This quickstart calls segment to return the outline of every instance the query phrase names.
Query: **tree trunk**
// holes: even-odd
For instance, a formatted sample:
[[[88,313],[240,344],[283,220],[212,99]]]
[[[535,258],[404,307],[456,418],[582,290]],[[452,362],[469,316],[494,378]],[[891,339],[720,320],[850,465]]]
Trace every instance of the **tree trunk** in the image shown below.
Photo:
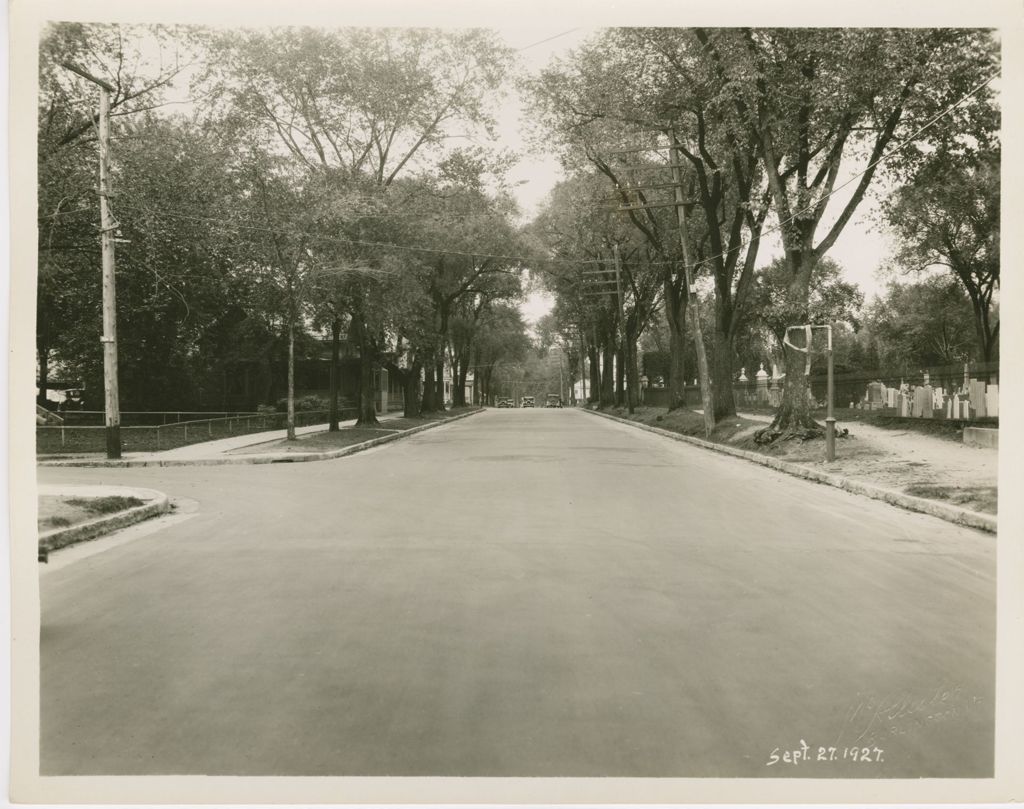
[[[983,362],[989,362],[993,360],[997,352],[998,342],[996,335],[990,324],[989,317],[989,306],[981,299],[979,294],[969,290],[974,314],[975,328]]]
[[[625,403],[625,360],[623,347],[620,345],[615,352],[615,386],[614,399],[616,407],[623,407]]]
[[[640,404],[640,385],[638,355],[635,337],[627,333],[626,346],[627,396],[628,412],[632,415]]]
[[[404,403],[403,416],[409,418],[414,418],[420,416],[420,379],[422,367],[420,361],[414,361],[410,368],[404,371]]]
[[[48,407],[47,393],[48,385],[48,359],[50,351],[48,347],[40,346],[37,349],[38,353],[39,371],[37,403],[41,406]]]
[[[437,399],[437,391],[434,376],[436,367],[432,362],[428,362],[425,367],[424,372],[423,393],[422,402],[420,410],[421,414],[427,414],[438,410]]]
[[[785,366],[785,376],[782,400],[771,425],[754,433],[754,441],[764,444],[796,437],[801,440],[823,436],[824,428],[815,422],[812,415],[812,406],[808,395],[807,354],[783,344],[782,350]],[[818,258],[810,246],[810,237],[805,234],[799,249],[793,250],[786,257],[792,279],[786,291],[787,317],[787,326],[796,326],[808,324],[810,320],[808,307],[810,280]],[[794,345],[803,348],[806,337],[801,333],[793,332],[790,339]]]
[[[599,401],[600,391],[600,381],[599,354],[596,346],[588,343],[587,348],[589,364],[589,374],[590,380],[589,389],[587,392],[587,402],[594,402]]]
[[[446,409],[446,405],[444,391],[444,366],[443,359],[437,361],[435,368],[435,382],[437,390],[436,398],[437,410],[442,412]]]
[[[614,404],[614,380],[613,357],[613,348],[609,343],[603,346],[602,355],[601,381],[600,400],[600,407],[604,408]]]
[[[481,405],[494,406],[494,401],[491,389],[491,385],[493,368],[488,368],[482,372],[481,385]]]
[[[823,436],[825,430],[813,420],[812,405],[809,395],[808,377],[805,373],[806,369],[807,355],[784,345],[785,375],[783,394],[780,406],[771,425],[755,433],[754,439],[758,443],[769,443],[781,439],[798,438],[802,440]],[[793,333],[791,341],[802,348],[804,337]],[[806,322],[806,313],[802,319]]]
[[[294,385],[294,322],[290,322],[288,334],[288,358],[287,381],[287,414],[286,418],[287,428],[287,440],[292,441],[296,439],[295,428]]]
[[[339,380],[340,326],[341,328],[340,318],[335,317],[331,325],[332,336],[331,359],[329,382],[329,432],[339,431],[339,413],[338,402],[339,394],[338,390]]]
[[[635,311],[626,320],[625,327],[624,342],[622,354],[623,358],[623,369],[626,379],[626,403],[629,413],[633,414],[640,403],[640,382],[637,346],[638,333],[638,317]]]
[[[356,426],[377,426],[379,422],[376,417],[376,409],[374,379],[375,364],[365,324],[360,322],[358,326],[358,334],[360,357],[360,376],[358,414]]]
[[[733,337],[716,324],[713,336],[714,341],[712,363],[712,373],[714,412],[716,422],[722,418],[736,415],[735,401],[733,387],[733,354],[734,350]]]
[[[685,298],[676,294],[676,290],[669,280],[665,285],[665,314],[670,337],[669,348],[669,366],[667,383],[668,393],[668,411],[685,407],[685,388],[686,384],[685,367],[686,338],[685,334],[686,308]]]
[[[453,406],[458,407],[465,407],[467,403],[465,395],[465,389],[466,379],[468,371],[467,360],[458,357],[453,363]]]

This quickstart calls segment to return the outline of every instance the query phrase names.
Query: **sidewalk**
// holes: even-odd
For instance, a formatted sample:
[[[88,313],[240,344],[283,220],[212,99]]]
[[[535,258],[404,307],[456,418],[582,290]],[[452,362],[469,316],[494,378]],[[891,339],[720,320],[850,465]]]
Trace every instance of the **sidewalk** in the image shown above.
[[[101,457],[53,458],[37,461],[38,466],[77,467],[132,467],[243,464],[328,460],[357,452],[426,429],[460,419],[479,411],[471,410],[441,419],[429,421],[410,429],[396,430],[384,435],[337,449],[305,452],[293,450],[284,451],[275,448],[285,437],[286,433],[283,429],[243,435],[193,444],[159,452],[124,453],[118,461]],[[296,428],[296,437],[327,432],[329,424],[325,423]],[[387,430],[386,422],[403,418],[402,412],[393,412],[377,417],[382,424],[381,430]],[[355,427],[355,420],[338,422],[341,429]],[[267,452],[260,452],[259,447],[268,444]],[[252,450],[244,454],[237,454],[246,449]]]
[[[181,459],[190,460],[216,458],[240,449],[280,440],[285,437],[287,431],[280,429],[269,431],[242,435],[211,441],[192,444],[160,452],[142,453],[135,453],[124,457],[146,459],[171,460]],[[326,431],[329,423],[324,422],[319,424],[296,428],[295,432],[297,436]],[[402,417],[401,412],[396,411],[377,417],[382,422]],[[356,419],[338,422],[342,428],[355,426]]]

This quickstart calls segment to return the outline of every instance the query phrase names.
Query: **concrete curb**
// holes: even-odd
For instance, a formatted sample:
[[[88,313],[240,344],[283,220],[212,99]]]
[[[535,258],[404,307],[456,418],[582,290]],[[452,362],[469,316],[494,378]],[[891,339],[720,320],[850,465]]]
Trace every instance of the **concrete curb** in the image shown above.
[[[881,500],[908,510],[928,514],[946,521],[993,533],[997,532],[997,516],[972,511],[956,506],[909,495],[863,482],[823,472],[794,463],[663,429],[597,411],[585,410],[585,412],[663,436],[724,454],[754,462],[788,474],[831,486],[874,499]]]
[[[42,461],[36,465],[51,467],[102,467],[125,468],[194,466],[244,465],[275,463],[296,463],[329,460],[346,456],[377,446],[395,441],[410,435],[463,419],[484,411],[479,409],[449,417],[443,420],[429,423],[334,450],[305,453],[275,453],[188,459],[138,459]]]
[[[111,486],[102,488],[109,493],[102,496],[114,496],[135,497],[148,500],[148,502],[124,511],[104,516],[68,527],[55,529],[39,533],[39,550],[41,555],[117,530],[169,511],[170,503],[167,495],[156,490],[133,487],[121,487]],[[82,496],[100,496],[82,493]],[[69,489],[68,494],[76,494]]]

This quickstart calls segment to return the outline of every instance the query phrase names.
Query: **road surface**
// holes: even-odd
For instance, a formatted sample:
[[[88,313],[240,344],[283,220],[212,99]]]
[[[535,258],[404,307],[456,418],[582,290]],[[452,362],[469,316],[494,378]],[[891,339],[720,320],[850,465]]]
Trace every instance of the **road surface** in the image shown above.
[[[993,773],[995,618],[995,538],[575,411],[496,409],[350,458],[305,464],[139,469],[40,469],[40,481],[127,484],[159,489],[193,507],[193,516],[69,564],[41,567],[41,774],[857,777],[985,777]]]

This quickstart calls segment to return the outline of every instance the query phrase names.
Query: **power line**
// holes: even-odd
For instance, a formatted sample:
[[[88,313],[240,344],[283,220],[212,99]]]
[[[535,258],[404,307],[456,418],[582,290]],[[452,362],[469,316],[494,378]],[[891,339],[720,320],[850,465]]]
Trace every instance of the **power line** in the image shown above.
[[[533,43],[529,45],[516,49],[519,52],[523,51],[567,35],[576,31],[581,30],[581,27],[576,27]]]
[[[583,265],[604,265],[607,259],[574,259],[498,254],[442,248],[433,248],[378,241],[311,235],[311,239],[320,242],[379,248],[434,255],[455,255],[478,259],[492,259],[530,265],[542,264]],[[756,240],[780,230],[803,213],[815,207],[881,163],[891,158],[902,148],[913,141],[940,119],[954,110],[994,80],[998,74],[993,74],[956,102],[934,116],[907,138],[902,139],[889,151],[816,201],[794,212],[790,217],[756,236]],[[156,211],[121,203],[120,208],[150,215],[221,224],[237,230],[243,230],[281,235],[289,235],[286,230],[248,225],[224,219],[189,215],[166,210]],[[752,243],[754,239],[725,251],[699,260],[693,264],[694,268],[723,257]],[[678,261],[649,262],[649,266],[676,265]]]
[[[305,234],[313,241],[380,248],[441,255],[456,255],[479,259],[494,259],[529,264],[558,262],[570,264],[599,263],[595,260],[557,259],[536,256],[523,256],[487,253],[479,251],[458,250],[447,248],[434,248],[377,241]],[[168,211],[154,211],[130,205],[120,204],[121,210],[130,210],[151,215],[182,219],[190,221],[211,222],[224,225],[237,230],[244,230],[285,236],[290,234],[285,230],[244,224],[218,218],[197,216]]]
[[[758,241],[765,235],[781,231],[784,226],[792,222],[802,214],[812,209],[870,171],[876,166],[892,157],[901,149],[915,140],[940,119],[954,110],[980,91],[994,80],[999,74],[993,74],[975,87],[957,101],[931,118],[911,135],[897,142],[890,150],[868,165],[861,171],[851,176],[840,185],[806,206],[796,211],[788,218],[765,230],[749,241],[745,242],[741,241],[737,246],[695,262],[694,268],[726,256],[730,253],[749,246],[753,241]],[[668,164],[649,167],[652,168],[669,168]],[[631,208],[619,206],[619,211],[627,212]],[[677,262],[652,262],[652,264],[669,264]],[[624,191],[637,190],[626,187]],[[669,208],[677,203],[667,203]],[[637,188],[643,191],[643,186]]]

